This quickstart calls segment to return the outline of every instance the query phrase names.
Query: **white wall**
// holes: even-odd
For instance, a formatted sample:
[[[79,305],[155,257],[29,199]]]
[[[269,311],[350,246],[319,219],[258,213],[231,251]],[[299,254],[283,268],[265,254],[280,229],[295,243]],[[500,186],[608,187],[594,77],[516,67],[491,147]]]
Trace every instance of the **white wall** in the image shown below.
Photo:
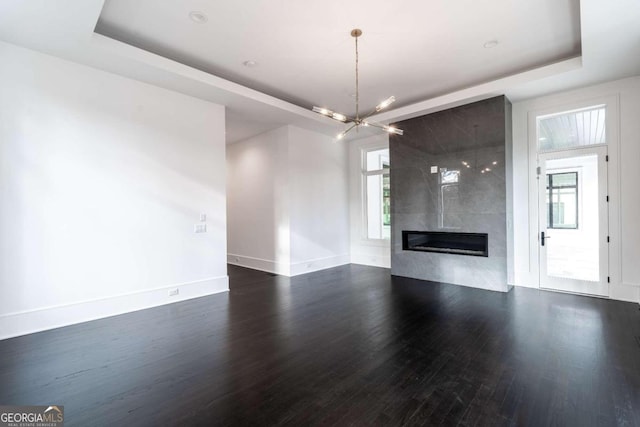
[[[288,128],[285,126],[228,146],[227,151],[228,258],[230,263],[246,266],[285,275],[290,275],[289,199],[288,178]]]
[[[362,151],[367,150],[388,148],[389,144],[388,134],[382,134],[349,142],[349,188],[351,263],[390,268],[391,261],[390,239],[368,239],[367,235],[364,205],[362,168]]]
[[[285,275],[295,275],[349,263],[347,172],[347,156],[344,142],[336,143],[332,138],[292,126],[286,126],[228,146],[227,156],[229,205],[228,262],[234,264]]]
[[[349,232],[348,175],[348,153],[344,142],[337,142],[331,137],[289,125],[289,176],[291,235],[291,274],[294,275],[339,265],[350,263]]]
[[[539,111],[558,110],[591,103],[609,102],[608,111],[615,115],[614,126],[607,128],[609,161],[608,176],[610,202],[609,207],[609,234],[612,238],[609,247],[610,298],[631,301],[640,301],[640,220],[640,197],[636,188],[640,180],[640,119],[640,76],[520,102],[513,104],[514,156],[514,180],[515,279],[513,284],[521,286],[538,287],[537,214],[534,204],[537,196],[537,184],[535,178],[535,143],[529,135],[529,115]]]
[[[22,334],[227,290],[226,258],[224,107],[0,42],[0,240],[0,338]],[[201,213],[206,213],[208,233],[194,234],[193,229]],[[180,295],[168,298],[168,289],[178,287]]]

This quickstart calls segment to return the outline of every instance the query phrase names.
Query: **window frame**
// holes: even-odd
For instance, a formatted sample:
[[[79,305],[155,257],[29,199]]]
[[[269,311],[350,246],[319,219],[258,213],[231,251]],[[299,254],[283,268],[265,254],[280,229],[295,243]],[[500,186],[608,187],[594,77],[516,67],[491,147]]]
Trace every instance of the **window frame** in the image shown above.
[[[370,147],[363,147],[360,149],[361,155],[360,167],[361,173],[361,194],[362,206],[361,204],[362,213],[363,235],[361,236],[364,240],[374,242],[383,242],[390,241],[391,236],[387,237],[375,238],[369,237],[369,215],[368,208],[369,200],[367,183],[369,176],[380,176],[384,179],[385,175],[390,181],[390,159],[389,162],[389,167],[369,171],[367,164],[367,154],[371,152],[387,150],[389,152],[389,146],[372,146]],[[384,183],[383,185],[383,193],[380,198],[384,200]],[[384,215],[384,206],[381,213]],[[391,187],[389,184],[389,191],[391,191]],[[390,219],[389,228],[391,225],[391,221]],[[392,214],[389,211],[389,216]]]
[[[548,205],[547,222],[547,229],[562,230],[579,230],[580,218],[580,180],[580,175],[578,170],[574,170],[570,171],[547,173],[547,188],[546,186],[549,201]],[[554,226],[553,217],[553,190],[560,190],[563,189],[575,189],[575,227],[558,227]],[[553,185],[553,175],[565,175],[568,174],[575,174],[575,185],[557,187]]]

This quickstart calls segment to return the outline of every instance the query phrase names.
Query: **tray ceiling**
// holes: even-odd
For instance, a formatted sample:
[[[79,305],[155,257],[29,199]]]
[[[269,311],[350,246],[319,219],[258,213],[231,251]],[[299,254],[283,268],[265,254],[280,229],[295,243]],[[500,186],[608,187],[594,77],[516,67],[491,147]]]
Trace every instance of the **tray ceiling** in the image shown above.
[[[349,33],[352,28],[361,28],[364,33],[360,40],[360,76],[361,106],[366,110],[393,93],[398,100],[394,108],[581,55],[579,0],[543,0],[531,2],[505,0],[444,2],[412,0],[396,2],[378,0],[343,2],[332,0],[321,2],[304,2],[293,0],[211,1],[155,0],[106,0],[95,30],[101,34],[306,108],[313,105],[326,106],[350,114],[354,112],[354,45]],[[189,15],[194,11],[206,15],[206,23],[194,22]],[[498,41],[493,48],[483,47],[489,41]],[[255,61],[255,67],[244,66],[245,61]]]

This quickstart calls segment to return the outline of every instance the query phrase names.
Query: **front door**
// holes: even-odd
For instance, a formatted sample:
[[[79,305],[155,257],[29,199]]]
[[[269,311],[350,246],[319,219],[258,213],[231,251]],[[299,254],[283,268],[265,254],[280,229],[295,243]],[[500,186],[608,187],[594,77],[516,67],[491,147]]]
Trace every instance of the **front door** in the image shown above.
[[[598,146],[550,153],[540,154],[538,174],[539,186],[539,232],[538,237],[540,253],[540,287],[574,293],[602,296],[609,296],[608,273],[608,242],[607,177],[607,146]]]

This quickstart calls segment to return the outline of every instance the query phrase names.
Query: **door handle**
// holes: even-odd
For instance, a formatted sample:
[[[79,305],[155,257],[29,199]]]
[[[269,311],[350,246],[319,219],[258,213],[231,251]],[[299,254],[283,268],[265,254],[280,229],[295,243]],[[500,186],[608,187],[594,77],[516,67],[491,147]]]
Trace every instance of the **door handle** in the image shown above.
[[[545,246],[545,240],[551,238],[551,236],[545,236],[545,232],[541,232],[541,246]]]

